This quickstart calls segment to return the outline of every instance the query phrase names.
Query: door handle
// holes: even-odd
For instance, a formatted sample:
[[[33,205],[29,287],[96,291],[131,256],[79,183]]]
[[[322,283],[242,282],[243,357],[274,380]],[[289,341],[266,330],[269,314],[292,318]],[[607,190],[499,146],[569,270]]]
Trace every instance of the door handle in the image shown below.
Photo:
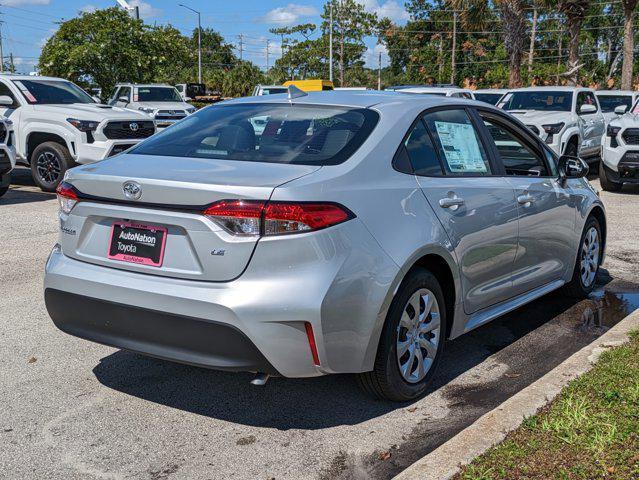
[[[524,194],[517,197],[517,199],[518,203],[521,204],[525,205],[533,203],[536,199],[531,195],[527,193]]]
[[[465,203],[463,198],[455,197],[447,197],[439,200],[439,205],[443,208],[450,208],[451,210],[455,210],[457,209]]]

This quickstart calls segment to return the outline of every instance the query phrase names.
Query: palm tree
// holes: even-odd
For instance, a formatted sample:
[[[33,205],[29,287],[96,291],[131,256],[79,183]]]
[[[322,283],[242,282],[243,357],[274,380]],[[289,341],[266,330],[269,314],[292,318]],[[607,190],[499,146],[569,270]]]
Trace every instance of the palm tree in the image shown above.
[[[621,84],[621,89],[630,90],[632,86],[633,60],[634,46],[634,26],[633,28],[634,14],[638,1],[639,0],[623,0],[622,3],[624,14],[624,28],[623,51],[623,58]]]
[[[501,22],[502,35],[509,60],[509,88],[517,88],[522,86],[521,67],[527,37],[526,18],[526,0],[494,0],[493,4],[497,10],[498,17]],[[485,28],[487,20],[491,18],[489,1],[485,0],[448,0],[452,8],[461,12],[460,16],[462,25],[468,30],[481,29]]]
[[[591,0],[545,0],[546,6],[551,9],[556,8],[565,16],[569,39],[569,51],[566,74],[570,85],[576,85],[578,81],[578,72],[581,65],[579,65],[579,38],[581,30],[587,11],[590,6]]]

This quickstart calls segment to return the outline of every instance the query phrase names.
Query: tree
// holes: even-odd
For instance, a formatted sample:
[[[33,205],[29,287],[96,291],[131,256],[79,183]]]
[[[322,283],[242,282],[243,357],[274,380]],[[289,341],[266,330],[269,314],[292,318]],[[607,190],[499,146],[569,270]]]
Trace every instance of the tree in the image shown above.
[[[637,6],[638,0],[622,0],[624,16],[623,56],[622,74],[621,83],[621,89],[629,90],[632,89],[633,60],[634,54],[634,13]]]
[[[332,5],[332,22],[333,36],[337,39],[338,47],[337,52],[339,71],[339,80],[340,86],[345,86],[345,71],[353,62],[359,60],[366,49],[363,38],[372,34],[377,22],[377,16],[366,11],[363,5],[354,0],[331,0],[324,5],[324,10],[321,16],[323,20],[321,27],[324,36],[328,36],[331,25],[330,20],[331,16],[330,11]]]
[[[246,96],[250,94],[256,84],[264,83],[265,79],[263,74],[259,68],[248,61],[243,61],[236,66],[225,73],[223,78],[221,91],[223,96],[229,97]]]
[[[171,79],[170,72],[177,71],[176,62],[193,62],[193,54],[185,37],[172,27],[152,27],[130,17],[127,12],[115,7],[82,14],[73,19],[60,23],[59,29],[47,42],[42,50],[39,61],[39,68],[42,74],[62,77],[86,85],[93,83],[102,88],[104,97],[109,96],[117,82],[148,82],[156,80],[158,76]]]

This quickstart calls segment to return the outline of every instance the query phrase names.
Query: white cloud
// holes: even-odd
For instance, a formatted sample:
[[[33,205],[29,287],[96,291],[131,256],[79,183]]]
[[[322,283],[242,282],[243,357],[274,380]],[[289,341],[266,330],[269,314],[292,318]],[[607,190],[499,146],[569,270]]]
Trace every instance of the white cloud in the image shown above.
[[[386,46],[382,44],[376,44],[373,48],[369,47],[367,49],[364,56],[365,61],[365,65],[370,68],[377,68],[379,63],[379,54],[382,53],[382,67],[388,66],[389,62],[388,52]]]
[[[96,5],[88,4],[80,8],[80,12],[85,13],[92,13],[96,11],[97,9]]]
[[[6,0],[1,3],[6,6],[12,6],[33,5],[48,5],[50,4],[50,0]]]
[[[152,18],[160,16],[162,14],[162,10],[154,7],[150,4],[142,0],[130,0],[128,2],[131,7],[139,7],[140,17],[144,19]]]
[[[394,0],[389,0],[381,3],[377,0],[358,0],[368,12],[376,13],[379,19],[386,17],[397,23],[405,22],[411,17],[404,7]]]
[[[296,23],[300,18],[314,16],[319,14],[319,11],[313,6],[294,4],[289,4],[285,7],[279,7],[272,10],[259,19],[265,23],[272,23],[284,25],[290,25]]]

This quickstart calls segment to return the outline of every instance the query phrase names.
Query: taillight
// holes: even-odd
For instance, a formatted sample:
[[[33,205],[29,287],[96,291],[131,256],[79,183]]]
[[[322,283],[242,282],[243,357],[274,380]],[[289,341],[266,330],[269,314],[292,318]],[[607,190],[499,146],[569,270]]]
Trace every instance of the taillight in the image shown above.
[[[338,224],[353,218],[353,214],[345,208],[337,204],[332,203],[300,202],[271,202],[248,200],[222,200],[208,207],[203,213],[231,233],[236,235],[249,236],[266,235],[266,236],[308,232],[318,230]]]
[[[56,189],[57,197],[59,203],[60,211],[66,214],[70,213],[79,200],[76,192],[73,186],[66,182],[61,182]]]

